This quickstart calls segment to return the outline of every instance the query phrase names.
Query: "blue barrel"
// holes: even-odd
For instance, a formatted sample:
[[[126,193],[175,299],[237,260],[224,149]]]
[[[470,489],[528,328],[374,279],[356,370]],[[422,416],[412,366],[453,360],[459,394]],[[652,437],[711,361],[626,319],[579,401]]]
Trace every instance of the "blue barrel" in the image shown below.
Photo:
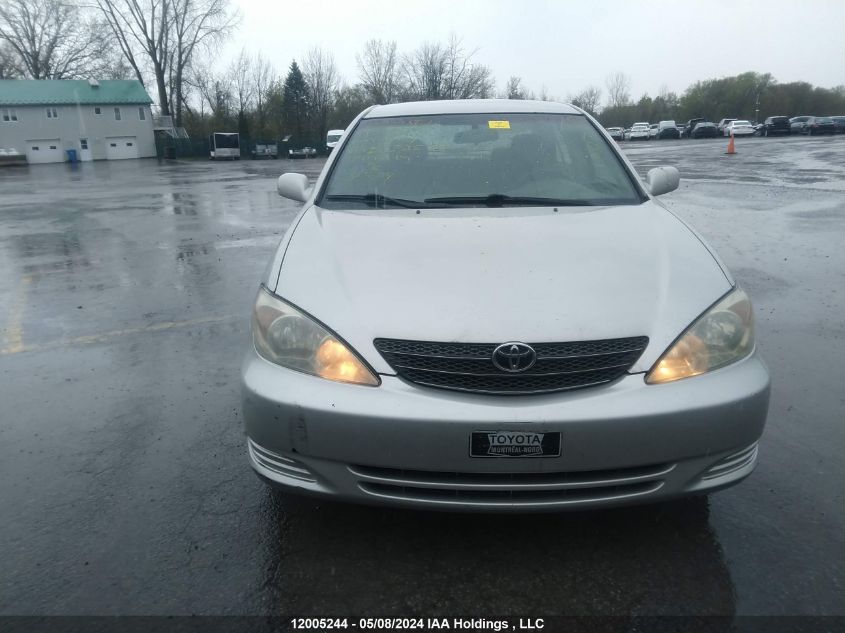
[[[77,158],[77,151],[74,149],[68,149],[66,151],[68,162],[72,163],[76,163],[78,159]]]

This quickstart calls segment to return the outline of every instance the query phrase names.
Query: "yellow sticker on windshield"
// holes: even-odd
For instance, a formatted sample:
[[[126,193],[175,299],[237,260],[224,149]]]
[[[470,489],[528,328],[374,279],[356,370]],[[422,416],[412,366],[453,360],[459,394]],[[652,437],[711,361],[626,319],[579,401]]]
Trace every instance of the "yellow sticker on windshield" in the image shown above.
[[[510,125],[509,121],[494,121],[492,120],[487,122],[490,129],[510,129]]]

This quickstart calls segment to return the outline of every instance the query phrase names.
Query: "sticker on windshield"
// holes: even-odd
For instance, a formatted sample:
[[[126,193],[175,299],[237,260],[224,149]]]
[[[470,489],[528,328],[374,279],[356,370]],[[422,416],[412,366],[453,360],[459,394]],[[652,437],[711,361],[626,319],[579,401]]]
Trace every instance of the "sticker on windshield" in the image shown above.
[[[492,120],[487,122],[490,129],[510,129],[510,125],[509,121],[494,121]]]

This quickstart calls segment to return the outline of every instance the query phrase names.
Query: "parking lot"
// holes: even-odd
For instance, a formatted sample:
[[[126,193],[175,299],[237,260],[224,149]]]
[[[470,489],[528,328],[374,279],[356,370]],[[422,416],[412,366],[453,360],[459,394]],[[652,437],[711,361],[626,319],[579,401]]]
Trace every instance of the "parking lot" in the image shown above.
[[[0,170],[0,416],[0,614],[475,614],[844,614],[842,562],[845,551],[845,459],[843,364],[845,350],[845,136],[815,138],[737,139],[738,155],[724,155],[727,139],[621,143],[640,173],[663,163],[680,168],[681,187],[660,199],[710,241],[755,301],[758,343],[773,375],[772,402],[758,468],[748,481],[705,499],[606,511],[527,516],[455,515],[368,508],[308,500],[271,492],[253,475],[247,463],[239,407],[238,369],[260,272],[298,208],[275,194],[275,179],[282,170],[318,175],[323,160],[212,162],[105,161],[76,166],[58,164]]]

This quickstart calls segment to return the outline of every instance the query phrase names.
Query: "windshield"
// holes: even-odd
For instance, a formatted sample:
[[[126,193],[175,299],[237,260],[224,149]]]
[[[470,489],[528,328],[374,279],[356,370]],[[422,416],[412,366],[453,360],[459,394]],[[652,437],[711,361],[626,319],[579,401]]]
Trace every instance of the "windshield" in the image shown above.
[[[238,134],[232,133],[214,133],[214,143],[216,148],[220,148],[237,149],[239,146],[239,139]]]
[[[610,146],[586,118],[580,115],[548,114],[466,114],[363,119],[351,134],[330,174],[319,204],[326,208],[348,208],[357,201],[357,206],[412,206],[416,203],[426,202],[440,206],[461,206],[574,205],[639,204],[642,200],[627,171]]]

